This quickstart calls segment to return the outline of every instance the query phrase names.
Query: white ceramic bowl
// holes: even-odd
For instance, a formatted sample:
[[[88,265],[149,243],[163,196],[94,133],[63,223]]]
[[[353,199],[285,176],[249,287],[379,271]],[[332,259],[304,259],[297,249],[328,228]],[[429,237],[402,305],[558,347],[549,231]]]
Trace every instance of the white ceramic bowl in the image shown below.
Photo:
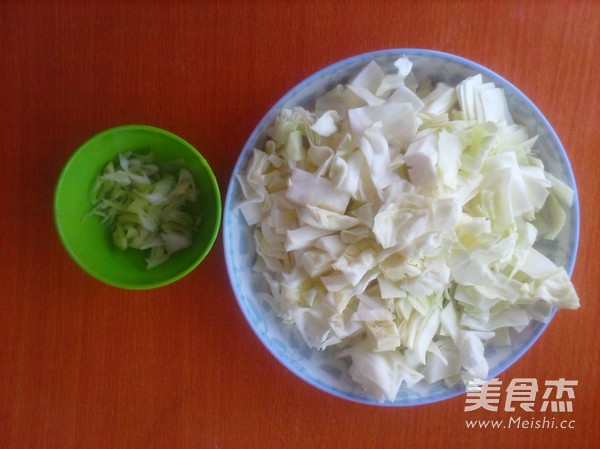
[[[344,362],[328,353],[309,349],[295,330],[284,325],[269,305],[257,296],[258,291],[268,291],[261,275],[254,273],[251,268],[256,257],[252,231],[236,207],[243,197],[235,175],[243,170],[254,148],[262,148],[265,140],[265,132],[281,109],[299,105],[311,108],[313,100],[339,83],[344,83],[370,61],[375,60],[383,67],[391,70],[394,61],[405,54],[413,63],[413,72],[419,80],[432,75],[436,80],[454,85],[469,76],[479,73],[487,80],[504,89],[511,112],[516,122],[526,126],[532,135],[539,135],[537,147],[546,151],[538,156],[545,163],[545,169],[575,189],[574,203],[565,227],[556,240],[535,246],[557,264],[563,266],[570,275],[574,266],[579,234],[579,211],[575,181],[565,150],[549,122],[532,102],[512,84],[487,68],[466,59],[437,51],[414,49],[391,49],[362,54],[340,61],[321,70],[304,80],[286,94],[270,109],[251,134],[236,164],[228,189],[224,210],[223,236],[227,269],[232,286],[240,307],[250,326],[268,350],[287,368],[303,380],[333,395],[362,403],[389,406],[409,406],[434,402],[454,397],[466,391],[464,384],[449,389],[441,382],[432,385],[421,382],[411,388],[401,388],[395,401],[379,403],[365,394],[360,387],[350,380]],[[531,325],[518,335],[510,347],[487,347],[486,354],[490,367],[489,378],[495,377],[520,358],[534,343],[548,325],[533,321]]]

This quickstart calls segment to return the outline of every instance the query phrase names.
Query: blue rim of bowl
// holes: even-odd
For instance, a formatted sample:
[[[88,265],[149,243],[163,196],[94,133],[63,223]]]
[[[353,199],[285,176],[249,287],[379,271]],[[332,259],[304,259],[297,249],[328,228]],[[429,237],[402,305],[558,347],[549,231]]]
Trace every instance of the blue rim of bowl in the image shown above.
[[[363,53],[343,59],[327,66],[307,77],[291,89],[272,106],[257,125],[247,140],[239,156],[230,179],[224,206],[223,241],[227,271],[236,300],[249,326],[267,350],[289,371],[307,383],[331,395],[360,404],[393,407],[404,407],[437,403],[466,393],[465,386],[450,388],[440,395],[402,402],[378,402],[372,399],[347,393],[308,377],[305,373],[299,372],[284,358],[274,351],[254,326],[248,311],[241,302],[241,293],[233,281],[235,273],[232,263],[228,256],[231,250],[231,244],[229,225],[231,212],[235,206],[233,196],[237,180],[235,175],[240,172],[246,162],[246,155],[253,150],[254,144],[261,136],[261,130],[285,104],[299,92],[338,67],[345,65],[352,65],[361,61],[367,62],[372,59],[394,55],[412,57],[435,57],[464,65],[488,78],[512,89],[531,110],[548,131],[560,151],[560,158],[567,171],[568,183],[574,190],[573,204],[571,209],[574,219],[573,249],[565,268],[570,277],[573,272],[579,243],[580,223],[580,215],[578,194],[574,174],[567,155],[562,143],[550,123],[535,104],[518,88],[501,76],[484,66],[460,56],[435,50],[405,48],[396,48]],[[494,378],[518,361],[536,342],[557,313],[554,307],[547,322],[541,323],[530,339],[504,362],[490,371],[488,379]]]
[[[206,257],[210,252],[218,236],[221,225],[223,208],[219,186],[211,166],[201,153],[191,144],[179,136],[167,130],[150,125],[136,124],[127,124],[113,127],[103,130],[84,141],[70,156],[59,173],[53,195],[53,218],[56,230],[62,245],[71,258],[82,270],[95,279],[113,287],[131,290],[148,290],[169,285],[181,279],[191,273]],[[84,261],[73,251],[68,243],[57,217],[58,194],[65,175],[69,169],[72,162],[85,148],[89,143],[105,135],[126,130],[143,130],[160,134],[176,141],[191,150],[205,168],[217,199],[216,223],[210,237],[206,242],[205,248],[197,259],[184,270],[175,275],[161,281],[138,285],[116,282],[89,270]]]

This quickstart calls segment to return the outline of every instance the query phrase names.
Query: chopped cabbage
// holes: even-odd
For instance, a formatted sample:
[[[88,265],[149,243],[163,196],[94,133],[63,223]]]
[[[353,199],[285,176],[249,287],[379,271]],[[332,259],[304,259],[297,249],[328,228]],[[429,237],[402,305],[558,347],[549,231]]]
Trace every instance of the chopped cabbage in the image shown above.
[[[155,164],[152,152],[141,154],[129,151],[119,154],[116,166],[113,162],[109,162],[98,177],[93,188],[91,215],[97,215],[107,225],[115,246],[122,250],[128,249],[149,250],[149,255],[146,259],[146,267],[150,269],[164,263],[174,253],[190,246],[193,235],[199,223],[200,215],[194,218],[187,208],[188,204],[197,201],[197,190],[191,173],[175,161],[168,162],[160,166]]]
[[[271,291],[263,295],[286,323],[296,326],[309,347],[330,351],[351,361],[349,374],[373,399],[393,401],[401,385],[443,381],[449,386],[475,379],[485,379],[490,371],[484,350],[488,344],[510,345],[511,332],[523,330],[532,320],[546,321],[554,307],[576,309],[580,302],[566,272],[532,247],[538,239],[554,239],[564,224],[573,200],[572,189],[548,173],[532,152],[537,140],[512,118],[503,90],[476,74],[453,86],[444,83],[416,85],[410,61],[404,57],[395,62],[395,70],[387,74],[375,61],[368,64],[346,85],[339,85],[316,100],[314,112],[298,106],[281,111],[268,134],[264,149],[254,149],[245,171],[238,175],[244,198],[238,206],[249,225],[253,226],[258,257],[254,268],[264,274]]]

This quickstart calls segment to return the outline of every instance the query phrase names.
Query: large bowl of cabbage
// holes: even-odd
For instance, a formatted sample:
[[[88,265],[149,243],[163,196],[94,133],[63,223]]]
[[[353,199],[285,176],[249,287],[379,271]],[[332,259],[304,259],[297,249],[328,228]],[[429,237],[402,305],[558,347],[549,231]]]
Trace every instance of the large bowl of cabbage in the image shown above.
[[[558,309],[578,309],[579,301],[571,280],[578,245],[579,215],[576,185],[566,152],[547,119],[521,91],[493,71],[461,57],[435,51],[412,49],[391,49],[362,54],[334,63],[304,80],[276,102],[252,132],[234,168],[225,203],[223,232],[226,264],[233,291],[246,320],[260,341],[286,368],[311,385],[336,396],[365,404],[408,406],[436,402],[456,396],[499,375],[525,354],[546,328]]]

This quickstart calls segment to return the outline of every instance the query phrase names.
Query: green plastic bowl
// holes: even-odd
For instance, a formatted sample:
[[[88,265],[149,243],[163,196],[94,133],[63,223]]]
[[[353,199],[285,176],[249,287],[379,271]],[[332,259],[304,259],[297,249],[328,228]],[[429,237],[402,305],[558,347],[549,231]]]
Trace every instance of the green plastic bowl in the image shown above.
[[[85,142],[71,157],[60,174],[55,192],[54,205],[54,217],[59,237],[70,256],[86,272],[95,278],[112,286],[129,289],[148,289],[167,285],[183,277],[197,267],[209,252],[217,237],[221,220],[221,199],[218,184],[208,163],[196,149],[179,137],[167,131],[155,127],[140,125],[126,125],[105,130]],[[151,269],[146,268],[145,258],[149,256],[146,251],[130,249],[124,251],[115,248],[107,228],[97,216],[86,216],[92,208],[91,190],[98,175],[109,161],[116,160],[119,153],[131,150],[153,150],[157,164],[180,158],[194,177],[199,193],[198,201],[193,203],[192,212],[202,214],[202,221],[191,246],[174,254],[164,263]]]

